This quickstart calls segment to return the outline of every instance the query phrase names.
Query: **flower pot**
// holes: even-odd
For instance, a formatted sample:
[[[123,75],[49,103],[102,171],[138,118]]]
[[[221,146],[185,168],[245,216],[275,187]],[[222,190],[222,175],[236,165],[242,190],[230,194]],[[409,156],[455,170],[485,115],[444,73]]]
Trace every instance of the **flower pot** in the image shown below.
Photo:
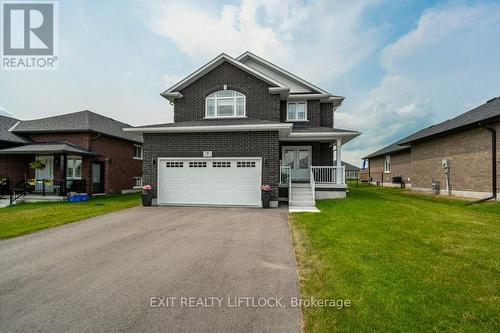
[[[263,192],[262,195],[262,207],[265,208],[269,208],[270,206],[270,201],[271,197],[269,192]]]
[[[152,196],[151,192],[147,192],[149,193],[143,193],[142,196],[142,202],[143,206],[151,206],[152,204]]]

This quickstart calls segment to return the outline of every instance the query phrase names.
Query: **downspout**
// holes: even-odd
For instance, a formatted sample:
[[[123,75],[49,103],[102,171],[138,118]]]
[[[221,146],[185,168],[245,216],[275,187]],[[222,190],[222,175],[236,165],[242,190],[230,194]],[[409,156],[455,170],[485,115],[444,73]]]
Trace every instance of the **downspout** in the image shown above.
[[[497,135],[496,129],[490,127],[484,126],[480,123],[479,122],[479,126],[482,127],[487,130],[490,131],[491,135],[492,145],[491,143],[492,169],[492,196],[473,202],[472,204],[480,203],[486,201],[493,199],[496,199],[497,195],[497,156],[496,157],[497,146],[496,133]]]

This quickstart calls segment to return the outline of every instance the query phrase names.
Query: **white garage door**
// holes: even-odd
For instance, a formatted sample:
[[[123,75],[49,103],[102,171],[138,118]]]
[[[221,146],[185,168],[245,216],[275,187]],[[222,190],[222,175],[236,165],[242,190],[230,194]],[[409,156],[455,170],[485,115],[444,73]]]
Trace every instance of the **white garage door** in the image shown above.
[[[261,196],[260,192],[262,163],[260,158],[215,158],[193,159],[179,159],[159,158],[158,163],[158,204],[214,205],[228,205],[261,206]]]

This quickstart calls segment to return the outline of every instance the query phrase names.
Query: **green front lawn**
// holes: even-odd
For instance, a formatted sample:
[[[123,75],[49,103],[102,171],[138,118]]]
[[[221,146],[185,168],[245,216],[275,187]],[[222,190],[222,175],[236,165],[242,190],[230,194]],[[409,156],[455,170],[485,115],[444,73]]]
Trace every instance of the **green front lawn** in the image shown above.
[[[500,203],[489,203],[470,206],[464,201],[413,194],[397,189],[388,189],[365,185],[351,187],[346,200],[325,200],[317,203],[321,213],[296,213],[291,215],[291,225],[300,278],[301,298],[349,299],[352,306],[340,310],[330,307],[303,308],[304,321],[306,332],[430,332],[438,331],[457,332],[500,332]]]
[[[10,238],[35,231],[76,221],[110,212],[132,207],[140,204],[140,194],[134,193],[135,194],[118,195],[98,197],[93,197],[89,201],[76,203],[62,202],[40,203],[28,203],[15,205],[5,208],[0,208],[0,239]]]

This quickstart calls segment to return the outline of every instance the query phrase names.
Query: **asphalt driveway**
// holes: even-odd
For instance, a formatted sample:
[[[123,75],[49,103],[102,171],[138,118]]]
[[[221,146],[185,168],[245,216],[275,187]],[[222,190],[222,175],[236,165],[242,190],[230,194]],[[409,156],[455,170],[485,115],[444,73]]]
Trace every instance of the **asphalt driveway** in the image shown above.
[[[146,208],[138,207],[0,242],[0,331],[32,331],[59,332],[102,331],[271,332],[300,332],[300,308],[290,306],[294,297],[298,297],[298,283],[287,221],[287,209],[277,209],[157,207]]]

